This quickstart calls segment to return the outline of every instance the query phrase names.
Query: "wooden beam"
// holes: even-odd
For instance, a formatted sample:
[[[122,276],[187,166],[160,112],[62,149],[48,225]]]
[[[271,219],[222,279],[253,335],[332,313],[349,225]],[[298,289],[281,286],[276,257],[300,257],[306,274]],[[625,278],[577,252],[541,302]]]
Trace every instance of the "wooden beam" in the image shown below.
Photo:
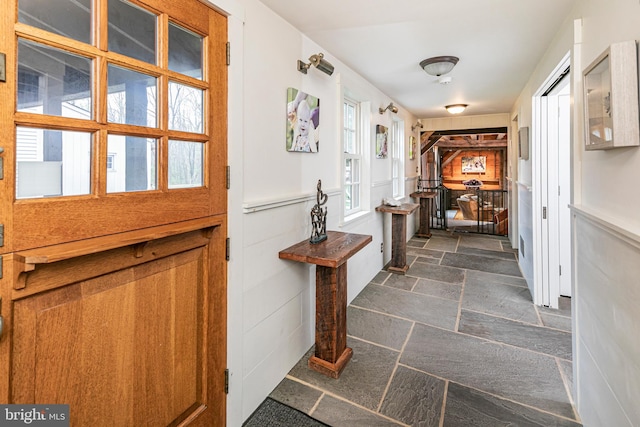
[[[468,129],[446,130],[439,130],[431,133],[438,134],[442,136],[447,135],[474,135],[479,134],[502,133],[507,133],[507,127],[497,127],[495,128],[486,128]]]
[[[439,148],[466,148],[479,149],[500,148],[504,148],[508,146],[508,140],[488,140],[484,141],[470,142],[459,140],[448,140],[450,141],[439,140],[437,144]]]
[[[423,154],[434,146],[442,137],[442,136],[438,134],[434,134],[430,136],[425,144],[421,145],[421,154]]]
[[[452,155],[446,158],[446,161],[444,158],[448,155],[443,156],[443,160],[442,165],[441,163],[441,168],[443,168],[456,158],[462,151],[463,150],[458,150],[454,152],[450,152]]]

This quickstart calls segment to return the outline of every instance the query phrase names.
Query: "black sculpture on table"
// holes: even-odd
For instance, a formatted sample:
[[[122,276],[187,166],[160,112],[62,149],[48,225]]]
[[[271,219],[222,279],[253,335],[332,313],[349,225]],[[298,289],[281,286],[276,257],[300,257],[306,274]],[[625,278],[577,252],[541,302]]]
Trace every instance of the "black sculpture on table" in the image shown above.
[[[322,206],[327,202],[328,196],[321,191],[321,180],[318,180],[317,189],[317,204],[313,207],[311,211],[312,231],[310,241],[311,244],[319,243],[327,239],[326,230],[326,225],[327,207],[323,210]]]

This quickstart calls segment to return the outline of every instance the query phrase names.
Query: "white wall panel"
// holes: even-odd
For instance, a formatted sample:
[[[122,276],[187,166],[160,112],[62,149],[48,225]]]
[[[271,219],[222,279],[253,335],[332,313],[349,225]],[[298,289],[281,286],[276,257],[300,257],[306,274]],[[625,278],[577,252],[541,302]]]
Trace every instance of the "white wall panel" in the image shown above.
[[[517,186],[519,206],[518,209],[518,226],[519,234],[517,237],[516,243],[518,250],[519,262],[522,273],[533,296],[534,293],[533,288],[533,265],[534,255],[532,213],[532,195],[531,188],[518,182]]]
[[[640,425],[640,408],[637,404],[640,399],[640,313],[637,306],[640,299],[640,236],[634,241],[632,234],[620,234],[613,225],[578,208],[574,208],[575,216],[574,233],[576,264],[575,286],[578,293],[575,307],[578,324],[575,338],[579,347],[583,349],[578,366],[579,389],[578,402],[580,408],[584,410],[592,407],[599,408],[599,419],[607,413],[619,413],[629,420],[629,425]],[[591,381],[604,383],[607,387],[598,387],[598,393],[594,393]],[[603,418],[610,425],[624,425]],[[602,405],[608,401],[615,406]]]
[[[625,415],[624,410],[615,396],[610,387],[596,363],[585,347],[582,344],[578,350],[582,356],[581,361],[578,367],[578,376],[589,379],[589,387],[582,388],[581,395],[581,399],[578,403],[580,409],[580,413],[585,427],[594,426],[634,427],[638,424],[632,424],[628,417]]]
[[[278,383],[285,377],[287,373],[312,345],[307,338],[308,334],[307,325],[302,325],[291,334],[276,342],[278,347],[283,347],[289,350],[285,353],[274,351],[267,353],[260,349],[250,347],[244,352],[251,351],[259,352],[262,356],[260,363],[250,372],[245,376],[244,380],[245,384],[242,405],[242,417],[245,421]]]
[[[302,293],[309,290],[310,286],[309,282],[310,276],[313,272],[311,266],[299,263],[288,264],[292,261],[280,261],[284,264],[287,264],[287,269],[283,268],[279,273],[270,277],[264,279],[260,284],[249,291],[244,293],[244,304],[243,306],[245,314],[243,328],[245,332],[251,330],[293,299],[300,296]],[[302,313],[306,316],[310,313]]]
[[[261,363],[265,356],[273,352],[295,331],[302,326],[302,295],[298,295],[258,324],[253,328],[245,333],[245,351],[243,356],[243,360],[246,372],[250,372],[254,369]]]

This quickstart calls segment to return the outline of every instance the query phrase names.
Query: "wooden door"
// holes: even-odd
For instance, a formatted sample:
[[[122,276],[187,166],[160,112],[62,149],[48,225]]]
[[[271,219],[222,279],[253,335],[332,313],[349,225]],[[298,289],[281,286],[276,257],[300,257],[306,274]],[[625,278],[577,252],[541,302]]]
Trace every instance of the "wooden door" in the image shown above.
[[[70,404],[71,425],[225,425],[226,309],[226,18],[198,1],[126,0],[7,0],[0,5],[0,52],[6,54],[6,81],[0,83],[0,142],[3,171],[0,181],[0,204],[2,277],[0,281],[0,314],[5,322],[0,341],[0,402],[26,404]]]

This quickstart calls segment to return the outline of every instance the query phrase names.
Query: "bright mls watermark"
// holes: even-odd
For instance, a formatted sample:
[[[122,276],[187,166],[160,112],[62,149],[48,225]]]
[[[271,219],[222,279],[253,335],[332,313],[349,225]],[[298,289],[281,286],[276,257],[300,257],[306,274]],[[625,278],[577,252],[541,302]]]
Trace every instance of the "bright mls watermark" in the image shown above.
[[[2,404],[0,407],[0,426],[18,426],[57,427],[70,427],[69,416],[69,405],[56,404],[54,405],[38,405],[28,404],[24,405],[12,404]]]

